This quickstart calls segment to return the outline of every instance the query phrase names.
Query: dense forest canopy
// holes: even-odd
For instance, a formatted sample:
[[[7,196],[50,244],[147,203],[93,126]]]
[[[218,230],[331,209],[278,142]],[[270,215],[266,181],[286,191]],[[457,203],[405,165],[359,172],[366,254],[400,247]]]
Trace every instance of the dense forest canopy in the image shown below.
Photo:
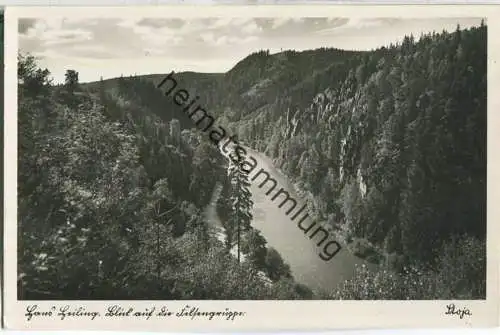
[[[247,250],[249,261],[239,264],[228,252],[227,248],[213,236],[204,216],[204,208],[208,205],[217,183],[225,184],[227,178],[223,158],[215,147],[202,138],[199,131],[190,128],[189,120],[174,117],[174,109],[169,115],[168,102],[151,82],[137,78],[119,78],[116,87],[108,87],[102,80],[96,90],[85,90],[78,82],[78,72],[68,70],[65,85],[53,86],[49,79],[49,71],[38,68],[33,57],[19,55],[19,218],[20,298],[31,299],[255,299],[273,298],[288,299],[307,297],[308,291],[295,284],[287,272],[265,259],[256,265],[251,256],[254,251],[283,262],[273,249],[266,250],[264,241],[242,243],[242,249]],[[267,286],[256,269],[270,273],[275,283]]]
[[[364,53],[327,48],[299,52],[289,51],[273,54],[263,50],[250,55],[225,74],[180,73],[179,84],[200,97],[200,103],[246,145],[267,154],[307,198],[309,209],[319,221],[331,226],[353,253],[380,266],[378,271],[360,270],[334,292],[315,292],[295,282],[287,264],[251,224],[251,202],[235,205],[247,191],[248,183],[234,168],[229,175],[227,162],[194,125],[156,86],[163,75],[133,76],[80,85],[77,69],[67,71],[64,85],[52,85],[49,70],[39,68],[31,55],[19,55],[19,297],[26,299],[313,299],[476,299],[485,297],[486,253],[486,59],[487,29],[484,24],[475,28],[423,35],[417,40],[407,35],[402,42]],[[218,189],[220,195],[216,206],[226,237],[221,243],[204,213]],[[230,253],[236,242],[238,258]]]
[[[432,260],[442,242],[453,235],[467,234],[477,238],[484,238],[486,227],[486,25],[476,28],[424,35],[417,41],[409,35],[399,45],[363,53],[343,52],[333,49],[315,50],[315,54],[327,54],[332,61],[326,62],[320,57],[312,58],[309,51],[301,53],[290,51],[274,55],[261,52],[250,56],[226,74],[222,116],[245,143],[268,154],[300,187],[312,193],[311,205],[318,216],[343,231],[347,240],[357,237],[365,239],[379,249],[427,262]],[[231,81],[241,70],[237,68],[246,62],[267,69],[251,85],[239,86]],[[231,108],[243,99],[249,108],[236,111]],[[232,94],[239,95],[238,101],[231,102]],[[274,99],[266,97],[272,90]]]

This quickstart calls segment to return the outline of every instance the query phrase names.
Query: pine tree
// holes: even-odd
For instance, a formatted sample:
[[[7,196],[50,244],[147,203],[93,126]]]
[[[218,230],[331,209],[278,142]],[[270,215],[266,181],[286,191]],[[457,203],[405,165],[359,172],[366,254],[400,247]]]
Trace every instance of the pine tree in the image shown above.
[[[74,70],[67,70],[65,76],[65,85],[67,88],[69,92],[74,92],[75,88],[78,86],[79,80],[79,73]]]
[[[64,84],[61,89],[60,94],[61,98],[59,102],[68,106],[72,108],[72,109],[76,109],[79,104],[81,99],[74,94],[79,90],[79,84],[78,73],[74,70],[67,70],[65,74],[65,80]]]
[[[231,181],[231,187],[230,196],[232,207],[232,214],[233,214],[229,220],[228,224],[233,227],[232,231],[236,230],[236,241],[238,262],[240,262],[240,254],[241,236],[242,232],[247,232],[251,227],[251,222],[253,218],[251,211],[253,206],[253,202],[251,199],[250,184],[248,180],[248,175],[240,168],[240,164],[236,164],[232,162],[229,168],[229,178]],[[242,162],[243,158],[239,161]]]

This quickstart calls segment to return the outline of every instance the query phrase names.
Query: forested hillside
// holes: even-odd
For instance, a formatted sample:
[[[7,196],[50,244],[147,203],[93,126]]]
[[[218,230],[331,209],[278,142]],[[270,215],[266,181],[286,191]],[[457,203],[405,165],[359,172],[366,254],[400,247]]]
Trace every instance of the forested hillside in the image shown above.
[[[315,58],[309,58],[308,71],[295,78],[277,77],[272,71],[266,72],[256,81],[240,90],[248,105],[259,107],[231,114],[226,122],[236,130],[243,142],[268,154],[283,171],[294,180],[318,218],[331,224],[354,252],[372,261],[399,270],[411,264],[438,272],[444,277],[452,275],[439,272],[455,268],[456,275],[478,282],[485,282],[486,190],[486,67],[487,35],[486,25],[466,30],[429,34],[416,41],[413,36],[406,36],[400,45],[384,47],[371,52],[341,54],[342,63],[333,58],[330,67],[320,62],[313,68]],[[286,68],[298,67],[304,54],[291,51],[277,55],[256,54],[253,61],[270,66],[279,62]],[[273,100],[265,100],[269,88],[284,87],[289,88],[278,93]],[[473,296],[485,296],[483,285],[473,291]],[[231,82],[236,68],[225,75]],[[317,49],[319,54],[328,52]]]
[[[49,78],[50,71],[39,69],[33,56],[19,55],[19,177],[18,182],[19,210],[19,299],[291,299],[312,297],[307,288],[295,283],[281,257],[260,238],[258,233],[245,226],[241,247],[248,260],[240,262],[229,253],[230,248],[216,238],[214,230],[207,222],[204,211],[209,204],[217,184],[227,185],[226,160],[191,124],[189,119],[180,117],[167,98],[148,80],[136,78],[120,78],[111,82],[102,81],[93,89],[84,88],[78,82],[78,72],[67,70],[65,85],[53,86]],[[230,189],[229,198],[236,193]]]
[[[286,266],[273,248],[265,248],[265,239],[246,222],[243,250],[249,257],[241,263],[229,253],[234,236],[222,243],[215,238],[203,214],[217,185],[223,185],[221,218],[227,233],[233,226],[231,212],[231,178],[244,178],[232,169],[228,176],[224,159],[184,113],[155,86],[164,75],[119,78],[79,85],[75,71],[68,71],[65,85],[55,86],[48,81],[49,72],[39,69],[31,57],[21,57],[19,72],[19,158],[20,267],[21,297],[87,298],[236,299],[288,299],[299,298],[358,299],[478,299],[486,297],[486,63],[487,27],[483,25],[472,29],[428,34],[417,41],[410,35],[401,42],[364,53],[325,48],[301,52],[291,51],[273,54],[263,50],[250,55],[225,74],[178,73],[179,86],[200,97],[200,104],[244,144],[268,155],[294,183],[317,218],[334,228],[343,244],[355,254],[381,266],[379,271],[360,270],[334,292],[312,292],[293,281]]]

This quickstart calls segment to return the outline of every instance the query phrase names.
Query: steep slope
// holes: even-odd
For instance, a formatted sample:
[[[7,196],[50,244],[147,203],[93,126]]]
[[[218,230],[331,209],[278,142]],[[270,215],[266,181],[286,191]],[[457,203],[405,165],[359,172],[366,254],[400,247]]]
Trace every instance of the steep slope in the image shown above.
[[[294,182],[298,190],[306,199],[317,220],[325,221],[337,230],[339,237],[359,255],[397,270],[413,265],[433,270],[436,278],[448,278],[439,284],[444,290],[467,291],[474,297],[484,296],[486,214],[486,54],[487,28],[483,25],[475,28],[423,35],[417,43],[411,35],[400,43],[368,52],[351,52],[333,49],[321,49],[304,52],[289,51],[272,55],[265,51],[251,54],[224,75],[186,74],[182,86],[197,93],[207,108],[231,133],[236,133],[243,143],[270,156],[278,167]],[[472,288],[451,279],[462,277],[458,272],[478,284]],[[127,99],[151,104],[152,99],[136,98],[131,94]],[[152,83],[162,77],[148,76]],[[188,121],[176,116],[189,128]],[[160,108],[153,108],[162,117]],[[453,294],[447,291],[441,297]]]
[[[481,238],[485,237],[486,133],[486,26],[463,31],[426,35],[418,42],[407,36],[401,45],[361,54],[348,54],[341,56],[342,62],[334,62],[326,68],[321,64],[314,73],[301,77],[291,61],[286,69],[297,76],[282,75],[286,70],[276,67],[276,73],[264,72],[261,80],[239,95],[242,101],[234,105],[247,104],[253,112],[232,113],[228,123],[240,135],[240,139],[274,158],[277,165],[297,183],[299,188],[312,194],[311,203],[317,215],[341,230],[347,242],[359,237],[386,255],[393,253],[421,261],[432,260],[443,241],[454,235],[469,234]],[[237,67],[225,77],[244,76],[245,70]],[[267,91],[284,86],[288,88],[274,91],[274,101],[265,100]],[[262,55],[266,64],[283,55]],[[259,67],[257,59],[249,59],[247,68]]]
[[[49,79],[50,71],[39,69],[33,57],[20,55],[18,64],[19,120],[19,158],[18,193],[19,197],[18,254],[19,264],[18,299],[94,299],[300,299],[312,297],[312,291],[295,283],[289,272],[272,266],[280,257],[275,251],[269,252],[274,257],[273,264],[238,263],[214,235],[204,213],[217,184],[227,180],[224,161],[217,149],[206,141],[198,131],[192,129],[189,119],[176,118],[178,110],[148,79],[126,78],[99,82],[94,85],[79,85],[77,71],[67,70],[65,84],[54,88]],[[257,273],[262,267],[275,274],[271,284]],[[269,253],[263,240],[258,245],[261,258]]]
[[[484,238],[485,221],[486,43],[486,26],[468,30],[426,35],[416,42],[413,37],[406,37],[401,45],[393,45],[368,52],[353,52],[326,48],[302,52],[288,51],[276,54],[261,51],[250,55],[225,74],[180,73],[179,86],[197,94],[210,112],[244,143],[269,155],[309,198],[311,208],[319,218],[339,229],[347,242],[360,238],[383,254],[394,253],[427,261],[433,258],[442,241],[453,235],[467,233]],[[190,127],[190,120],[176,112],[183,126]],[[152,82],[161,81],[161,75],[144,76]],[[139,95],[151,107],[152,100]],[[165,106],[173,103],[167,99],[159,104]],[[162,111],[158,106],[157,112],[161,117]]]

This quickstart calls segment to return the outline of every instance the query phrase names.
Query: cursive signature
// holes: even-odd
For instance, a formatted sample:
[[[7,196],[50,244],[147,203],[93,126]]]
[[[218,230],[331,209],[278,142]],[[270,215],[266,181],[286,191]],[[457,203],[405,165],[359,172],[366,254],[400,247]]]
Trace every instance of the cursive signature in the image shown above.
[[[465,307],[464,307],[461,309],[456,308],[456,307],[453,303],[451,304],[446,305],[447,309],[447,313],[446,311],[445,315],[456,315],[460,317],[460,319],[463,319],[464,316],[472,316],[470,310]]]

